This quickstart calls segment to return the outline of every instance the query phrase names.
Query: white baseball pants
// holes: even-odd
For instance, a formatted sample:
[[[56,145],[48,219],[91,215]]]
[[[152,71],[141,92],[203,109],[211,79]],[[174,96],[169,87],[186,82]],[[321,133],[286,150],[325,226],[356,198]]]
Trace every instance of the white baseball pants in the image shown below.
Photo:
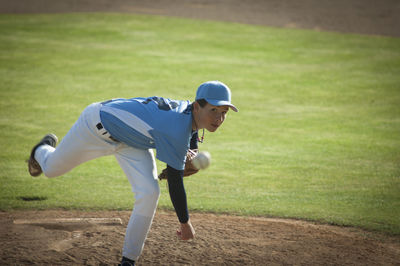
[[[100,113],[101,103],[95,103],[88,106],[82,113],[77,121],[63,139],[56,149],[48,145],[43,145],[38,148],[35,153],[35,157],[47,177],[55,177],[66,173],[82,163],[103,156],[110,155],[114,155],[127,177],[132,187],[132,190],[135,195],[135,204],[127,227],[122,255],[133,260],[137,260],[142,251],[144,243],[155,213],[160,193],[157,177],[157,170],[154,155],[152,150],[143,150],[134,148],[122,143],[116,142],[110,139],[110,135],[103,128],[99,130],[96,126],[100,121]]]

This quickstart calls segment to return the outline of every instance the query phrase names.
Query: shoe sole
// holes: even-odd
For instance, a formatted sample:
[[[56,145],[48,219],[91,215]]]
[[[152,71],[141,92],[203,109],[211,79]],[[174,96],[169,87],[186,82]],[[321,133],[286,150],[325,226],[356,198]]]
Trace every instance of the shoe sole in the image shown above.
[[[57,136],[55,134],[49,133],[51,134],[46,134],[37,145],[35,145],[31,151],[31,153],[30,157],[27,162],[28,162],[28,170],[31,176],[35,177],[39,176],[42,172],[42,170],[39,164],[34,157],[34,154],[37,148],[42,145],[49,145],[46,143],[47,144],[42,143],[48,138],[50,138],[53,140],[50,146],[55,147],[57,146],[58,140]]]

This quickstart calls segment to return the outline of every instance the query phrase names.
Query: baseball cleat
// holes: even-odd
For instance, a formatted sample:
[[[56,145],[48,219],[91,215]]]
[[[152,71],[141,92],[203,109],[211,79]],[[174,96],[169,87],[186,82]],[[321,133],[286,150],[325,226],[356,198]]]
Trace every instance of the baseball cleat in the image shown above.
[[[55,148],[58,141],[58,139],[56,135],[52,134],[46,134],[38,144],[34,146],[31,152],[30,157],[28,161],[28,168],[30,175],[35,177],[41,175],[42,171],[41,167],[34,157],[36,149],[40,146],[43,145],[47,145],[51,146]]]
[[[117,265],[120,266],[135,266],[135,261],[132,260],[125,257],[123,257],[120,264]]]

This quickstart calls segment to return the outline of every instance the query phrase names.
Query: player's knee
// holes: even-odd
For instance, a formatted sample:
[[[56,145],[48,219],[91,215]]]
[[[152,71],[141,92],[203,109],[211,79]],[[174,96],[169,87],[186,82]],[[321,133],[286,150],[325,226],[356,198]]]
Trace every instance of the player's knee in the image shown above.
[[[147,217],[151,217],[153,216],[157,206],[159,197],[160,195],[160,190],[158,186],[151,189],[147,189],[135,192],[135,210],[136,214]]]
[[[147,198],[151,199],[155,201],[159,201],[158,200],[160,196],[160,189],[158,185],[155,185],[151,187],[152,188],[145,192]]]
[[[158,185],[154,185],[149,187],[136,195],[138,196],[138,197],[143,199],[143,200],[149,204],[157,204],[160,194],[160,189]]]

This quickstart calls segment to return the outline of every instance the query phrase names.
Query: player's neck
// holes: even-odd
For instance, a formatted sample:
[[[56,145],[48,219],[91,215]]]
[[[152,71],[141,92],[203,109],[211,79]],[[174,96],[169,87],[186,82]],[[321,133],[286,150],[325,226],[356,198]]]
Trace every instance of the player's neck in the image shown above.
[[[192,129],[193,131],[197,131],[201,128],[198,127],[198,123],[196,121],[196,117],[195,113],[192,113]]]

